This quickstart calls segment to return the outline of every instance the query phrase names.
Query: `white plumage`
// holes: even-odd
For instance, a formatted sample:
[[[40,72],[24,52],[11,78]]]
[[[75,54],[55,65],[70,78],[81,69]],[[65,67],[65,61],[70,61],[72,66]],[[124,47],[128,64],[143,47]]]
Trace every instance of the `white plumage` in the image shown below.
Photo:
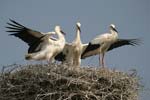
[[[103,64],[102,65],[103,68],[104,66],[104,56],[107,51],[112,44],[118,39],[118,33],[116,29],[115,30],[115,25],[111,24],[110,27],[110,33],[105,33],[101,35],[99,35],[92,40],[89,44],[84,52],[83,51],[82,58],[84,58],[88,56],[93,55],[98,52],[99,54],[99,63]],[[100,54],[102,54],[102,58],[100,60]]]
[[[26,56],[26,57],[29,61],[30,59],[35,60],[46,60],[44,59],[51,61],[52,61],[55,56],[63,50],[65,44],[65,40],[64,35],[60,32],[62,32],[60,28],[60,26],[56,26],[55,29],[56,34],[58,35],[58,39],[55,39],[55,40],[51,38],[48,37],[50,36],[47,36],[43,37],[42,44],[43,42],[43,44],[40,49],[42,49],[38,52],[32,53],[28,53]]]
[[[94,38],[88,45],[83,52],[81,56],[82,59],[84,59],[91,56],[99,54],[99,63],[102,64],[102,67],[106,66],[104,64],[104,57],[105,53],[116,48],[127,45],[131,45],[133,46],[138,45],[140,44],[140,40],[138,39],[119,39],[118,36],[118,32],[115,28],[115,25],[111,24],[110,27],[110,33],[105,33]],[[102,58],[100,58],[100,54],[102,54]]]
[[[77,21],[76,28],[77,28],[76,31],[76,37],[74,41],[72,43],[72,62],[74,66],[80,66],[81,62],[82,46],[82,42],[80,37],[81,29],[80,30],[81,24],[78,22]]]
[[[41,32],[36,31],[28,28],[12,20],[9,20],[13,23],[6,23],[10,26],[5,28],[11,29],[7,32],[13,32],[13,34],[9,34],[15,36],[19,38],[25,42],[29,45],[28,54],[25,55],[25,59],[28,60],[49,60],[47,61],[51,60],[59,53],[63,50],[65,44],[65,40],[64,33],[60,28],[60,26],[56,26],[55,28],[55,32],[47,32],[49,33],[44,34]],[[52,37],[51,34],[55,34],[56,33],[58,35],[58,39]]]
[[[62,52],[58,54],[55,58],[56,60],[61,61],[64,63],[65,62],[73,64],[73,57],[77,57],[76,58],[75,62],[85,58],[100,54],[102,54],[102,58],[100,61],[100,55],[99,58],[100,62],[104,68],[104,55],[105,53],[114,49],[122,46],[129,45],[134,46],[139,44],[140,40],[138,39],[119,39],[118,37],[118,33],[116,29],[115,30],[115,25],[111,24],[110,27],[110,33],[106,33],[101,35],[99,35],[92,40],[88,45],[88,43],[86,44],[82,44],[81,39],[80,41],[77,35],[76,34],[76,38],[73,43],[66,43],[64,48]],[[75,51],[75,47],[78,48],[80,47],[81,48],[77,50],[80,51],[81,55],[80,57],[82,58],[77,58],[80,56],[76,56]],[[77,43],[77,41],[79,42],[81,43]],[[79,33],[78,35],[80,35]],[[74,48],[73,46],[74,44]]]
[[[82,44],[81,37],[80,39],[81,28],[80,30],[81,25],[80,22],[77,22],[76,25],[76,36],[72,43],[66,43],[66,44],[63,50],[60,54],[55,57],[56,60],[63,61],[66,63],[68,63],[75,66],[80,66],[81,62],[81,55],[83,51],[84,48],[85,50],[85,44]],[[86,45],[87,47],[87,44]]]

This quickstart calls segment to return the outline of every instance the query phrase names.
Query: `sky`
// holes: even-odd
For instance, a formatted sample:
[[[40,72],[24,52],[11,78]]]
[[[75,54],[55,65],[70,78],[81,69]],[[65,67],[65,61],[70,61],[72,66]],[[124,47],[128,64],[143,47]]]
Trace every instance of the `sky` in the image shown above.
[[[25,61],[24,56],[27,52],[28,46],[24,42],[19,39],[15,37],[8,36],[7,30],[5,27],[10,18],[30,28],[38,31],[43,32],[53,31],[56,25],[60,25],[62,29],[66,33],[66,41],[71,43],[75,36],[75,26],[76,22],[80,21],[81,25],[81,38],[83,43],[87,43],[95,37],[100,34],[105,33],[109,31],[109,25],[114,23],[119,33],[119,38],[126,38],[124,39],[133,38],[140,38],[143,43],[139,46],[134,47],[130,46],[126,46],[118,48],[107,53],[105,58],[107,67],[123,71],[129,71],[132,69],[136,69],[140,78],[141,83],[145,86],[143,92],[140,92],[140,100],[149,100],[150,96],[150,88],[149,86],[150,82],[149,73],[150,69],[149,65],[150,57],[150,44],[149,46],[150,41],[149,36],[150,38],[150,0],[1,0],[0,3],[0,66],[5,66],[10,65],[15,63],[19,64],[28,63],[32,63],[29,61]],[[98,67],[99,63],[98,62],[98,56],[93,56],[95,57],[90,57],[82,61],[82,66],[86,65]]]

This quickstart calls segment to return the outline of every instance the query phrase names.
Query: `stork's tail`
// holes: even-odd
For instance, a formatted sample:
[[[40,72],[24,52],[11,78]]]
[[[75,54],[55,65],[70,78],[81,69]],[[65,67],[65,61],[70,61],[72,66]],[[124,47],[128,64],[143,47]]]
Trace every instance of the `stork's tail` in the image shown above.
[[[25,57],[26,60],[31,60],[32,58],[32,54],[26,54]]]

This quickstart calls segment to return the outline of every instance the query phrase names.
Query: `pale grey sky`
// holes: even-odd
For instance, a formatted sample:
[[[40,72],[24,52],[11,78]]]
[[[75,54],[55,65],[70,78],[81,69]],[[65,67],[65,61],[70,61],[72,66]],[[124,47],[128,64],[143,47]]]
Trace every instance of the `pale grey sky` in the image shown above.
[[[100,34],[104,33],[108,31],[108,27],[111,23],[115,24],[119,32],[119,38],[142,38],[143,44],[139,46],[135,47],[127,46],[116,49],[106,54],[106,63],[109,68],[115,68],[121,70],[127,71],[131,69],[137,69],[138,73],[142,78],[142,82],[145,86],[146,89],[149,88],[150,80],[149,76],[150,66],[149,68],[150,55],[149,51],[150,51],[150,18],[150,0],[1,0],[0,3],[0,66],[7,65],[15,63],[21,64],[26,63],[30,63],[24,60],[24,55],[27,51],[28,47],[24,42],[14,37],[8,36],[9,33],[5,32],[6,30],[5,26],[9,18],[13,19],[22,24],[26,26],[35,30],[45,32],[54,30],[55,25],[60,25],[65,32],[67,33],[66,37],[66,41],[70,42],[74,39],[75,35],[75,25],[77,21],[80,21],[82,25],[81,28],[82,32],[81,37],[83,43],[87,43],[96,36]],[[82,65],[89,65],[98,66],[98,56],[94,56],[96,57],[91,57],[82,61]],[[150,96],[150,92],[146,90],[141,96],[141,100],[149,100]]]

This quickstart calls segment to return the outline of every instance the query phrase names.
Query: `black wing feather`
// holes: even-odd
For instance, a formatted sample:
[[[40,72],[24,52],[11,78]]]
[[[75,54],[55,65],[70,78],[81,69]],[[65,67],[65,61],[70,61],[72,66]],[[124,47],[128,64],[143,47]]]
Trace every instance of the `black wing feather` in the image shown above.
[[[120,46],[130,45],[135,46],[140,44],[140,40],[138,39],[118,39],[116,42],[111,45],[107,51],[113,50],[115,48],[122,47]]]
[[[98,49],[100,46],[100,44],[93,44],[89,43],[89,44],[82,54],[81,57],[88,52],[91,51]]]
[[[15,21],[10,19],[10,22],[12,23],[6,23],[10,26],[6,27],[6,28],[10,29],[6,32],[10,32],[13,34],[9,34],[19,38],[25,42],[30,46],[34,44],[33,43],[40,39],[43,35],[44,34],[39,33],[41,32],[35,31],[24,26],[20,24]]]
[[[63,61],[62,62],[66,60],[66,56],[67,55],[63,54],[63,52],[61,52],[55,56],[55,60],[59,61]]]

